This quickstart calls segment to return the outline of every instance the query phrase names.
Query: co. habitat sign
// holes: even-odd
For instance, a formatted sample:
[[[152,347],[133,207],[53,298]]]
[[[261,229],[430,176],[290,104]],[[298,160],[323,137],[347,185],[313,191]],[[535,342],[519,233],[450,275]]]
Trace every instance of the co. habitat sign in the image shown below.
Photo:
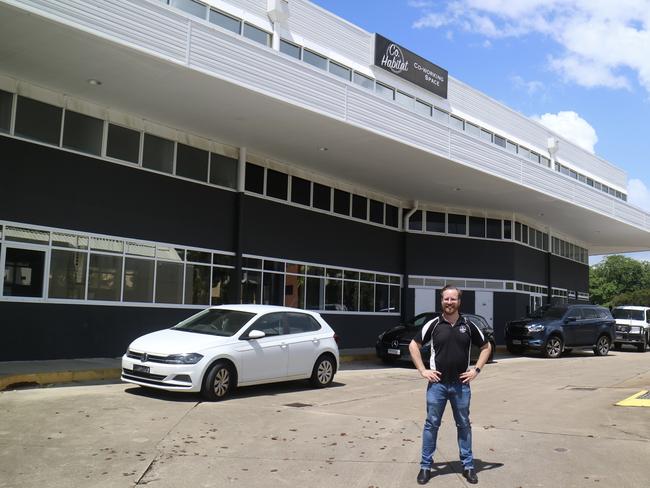
[[[447,71],[378,34],[375,34],[375,65],[432,92],[437,95],[443,98],[447,98],[448,75]]]

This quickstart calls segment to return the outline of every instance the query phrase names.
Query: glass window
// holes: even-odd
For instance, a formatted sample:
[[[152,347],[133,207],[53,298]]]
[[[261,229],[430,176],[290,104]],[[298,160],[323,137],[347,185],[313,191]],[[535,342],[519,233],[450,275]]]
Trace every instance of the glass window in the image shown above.
[[[311,65],[324,70],[327,70],[328,61],[327,58],[307,49],[303,49],[303,61]]]
[[[312,317],[306,314],[293,312],[285,313],[286,325],[288,329],[287,333],[291,334],[317,331],[321,329],[320,324]]]
[[[252,163],[246,163],[246,167],[245,190],[248,191],[260,194],[263,194],[264,184],[264,168],[260,166],[256,165]]]
[[[567,167],[563,165],[561,165],[560,170],[561,173],[565,175],[570,175],[570,169]]]
[[[292,176],[291,181],[291,201],[302,205],[309,206],[311,203],[311,182],[307,180],[294,176]]]
[[[109,123],[106,155],[117,159],[137,164],[139,160],[140,144],[140,132]]]
[[[395,101],[400,105],[410,110],[414,110],[414,105],[415,99],[411,96],[396,90],[395,95]]]
[[[313,183],[313,207],[324,210],[329,211],[331,210],[331,188],[328,186],[322,185],[318,183]]]
[[[539,164],[540,162],[540,155],[536,153],[531,151],[530,154],[530,160],[534,162]]]
[[[50,235],[49,231],[43,231],[32,229],[19,227],[7,226],[5,229],[5,239],[20,242],[48,244],[50,240]]]
[[[528,244],[528,233],[529,235],[528,226],[523,224],[522,223],[521,230],[521,238],[522,236],[521,242],[525,244]]]
[[[515,222],[515,240],[519,242],[521,242],[522,238],[521,237],[521,225],[519,222]]]
[[[481,129],[481,133],[480,135],[481,139],[482,139],[488,142],[492,142],[492,133],[483,129]]]
[[[297,45],[287,41],[281,38],[280,43],[280,52],[281,52],[297,59],[300,59],[301,53],[301,48]]]
[[[549,250],[548,243],[548,235],[549,234],[545,233],[543,235],[543,241],[542,248],[544,251],[548,251]]]
[[[561,172],[561,165],[559,163],[555,162],[555,171],[560,172]]]
[[[212,270],[212,280],[211,303],[213,305],[217,305],[233,303],[235,290],[234,289],[234,284],[236,283],[235,274],[235,270],[214,267]]]
[[[446,112],[435,107],[434,112],[435,120],[438,122],[445,124],[449,124],[449,114]]]
[[[155,246],[134,242],[126,242],[125,247],[125,253],[138,256],[151,257],[151,258],[155,257]]]
[[[88,249],[88,237],[76,234],[72,234],[52,232],[52,236],[51,237],[53,246],[64,247],[68,248],[81,249]]]
[[[303,276],[291,274],[285,274],[284,305],[288,307],[300,308],[304,308],[304,289],[305,277]]]
[[[350,215],[350,193],[335,188],[334,193],[334,212],[344,215]]]
[[[325,281],[323,278],[313,277],[307,277],[306,280],[307,285],[306,290],[306,309],[315,310],[320,310],[324,309],[324,297]]]
[[[45,261],[45,252],[41,251],[6,247],[3,293],[4,296],[28,297],[43,297]]]
[[[477,126],[471,123],[467,122],[465,124],[465,131],[470,134],[476,137],[480,137],[481,135],[481,129]]]
[[[173,170],[174,144],[173,141],[149,134],[145,134],[144,139],[143,160],[142,165],[144,167],[171,174]]]
[[[343,281],[336,279],[325,279],[325,305],[324,310],[343,310],[342,301]]]
[[[208,252],[191,250],[187,250],[187,261],[193,262],[204,263],[211,263],[211,254]]]
[[[49,289],[48,293],[50,298],[77,299],[85,299],[85,293],[87,253],[52,249],[51,256],[49,282]]]
[[[470,216],[469,219],[469,235],[473,237],[485,237],[486,233],[486,220],[485,218]]]
[[[375,284],[375,301],[374,308],[376,312],[391,312],[394,311],[390,309],[389,300],[389,286],[384,284]]]
[[[594,180],[590,178],[588,178],[586,179],[587,185],[588,185],[593,187],[594,185]]]
[[[262,316],[252,324],[247,332],[248,333],[252,330],[258,330],[265,333],[266,336],[277,336],[283,334],[282,322],[285,315],[284,313],[271,313]]]
[[[193,0],[170,0],[170,5],[192,15],[205,19],[206,15],[206,5]]]
[[[389,300],[390,306],[389,311],[394,313],[400,311],[400,296],[401,294],[399,286],[389,286],[390,294]]]
[[[420,210],[416,210],[409,218],[409,230],[414,230],[419,231],[423,230],[423,212]]]
[[[329,71],[333,74],[346,80],[346,81],[350,81],[351,77],[351,69],[337,63],[330,61],[329,66]]]
[[[262,303],[268,305],[277,305],[282,306],[284,298],[284,275],[279,273],[267,273],[263,273],[263,282]]]
[[[518,146],[514,143],[510,141],[506,141],[506,146],[505,146],[508,151],[514,154],[517,154],[518,150]]]
[[[10,126],[12,111],[13,94],[2,90],[0,90],[0,132],[8,133],[10,130]]]
[[[124,269],[124,281],[123,300],[127,302],[153,302],[154,269],[154,260],[140,259],[126,257]]]
[[[375,283],[360,282],[359,295],[360,300],[359,311],[366,312],[374,312],[374,293]]]
[[[535,230],[536,238],[536,247],[540,249],[543,249],[543,234],[541,231],[537,230]]]
[[[609,189],[608,185],[602,184],[601,189],[602,192],[607,193],[608,193]]]
[[[208,266],[189,264],[186,265],[185,285],[185,304],[209,304],[210,290],[210,278],[211,268]]]
[[[384,223],[384,206],[383,202],[376,201],[371,199],[370,202],[370,221],[375,223],[382,224]]]
[[[243,30],[243,36],[254,41],[269,47],[270,41],[270,35],[266,32],[252,25],[245,22]]]
[[[243,277],[241,285],[241,291],[242,303],[247,304],[261,304],[261,283],[262,273],[257,271],[249,271],[247,270],[243,272]]]
[[[18,95],[14,134],[17,136],[28,138],[58,146],[61,130],[61,123],[62,109],[45,103],[20,96]]]
[[[551,162],[549,158],[542,156],[540,156],[540,161],[542,165],[548,168],[552,167],[551,166]]]
[[[492,219],[488,218],[487,221],[487,234],[486,234],[488,238],[498,239],[502,239],[502,221],[498,219]]]
[[[466,225],[467,217],[464,215],[452,214],[448,214],[447,217],[448,229],[448,233],[462,235],[466,235]]]
[[[601,190],[601,183],[596,181],[594,181],[594,188],[598,190]]]
[[[343,286],[343,304],[346,310],[351,311],[359,311],[359,282],[355,281],[344,281]]]
[[[609,194],[614,196],[616,192],[615,189],[614,189],[610,187],[609,190]]]
[[[512,239],[512,222],[509,220],[504,220],[503,223],[503,238],[508,240]]]
[[[415,111],[420,114],[426,116],[430,117],[432,114],[432,106],[426,103],[416,99],[415,104]]]
[[[571,178],[578,179],[578,175],[576,171],[574,170],[570,170],[569,173],[569,175]]]
[[[385,224],[395,228],[399,228],[399,208],[389,204],[385,204]]]
[[[208,175],[208,166],[209,152],[179,143],[177,147],[176,175],[203,182],[207,181]]]
[[[182,303],[183,277],[183,263],[158,261],[156,269],[156,286],[155,301],[158,303]]]
[[[242,266],[246,268],[261,269],[262,269],[262,261],[261,259],[244,257],[242,260]]]
[[[390,100],[394,100],[394,94],[395,90],[392,88],[388,86],[378,82],[375,85],[375,89],[377,94],[381,97]]]
[[[71,111],[66,110],[65,115],[63,142],[63,147],[77,150],[91,154],[99,155],[101,151],[103,132],[103,121],[99,119]]]
[[[240,20],[213,9],[210,9],[209,17],[209,21],[214,24],[224,28],[237,34],[241,33],[241,22]]]
[[[360,278],[360,273],[356,271],[352,271],[346,270],[344,272],[344,278],[347,280],[353,280],[358,281]]]
[[[451,127],[457,130],[464,130],[464,120],[461,119],[452,115],[450,118]]]
[[[214,153],[210,153],[210,177],[209,182],[213,184],[235,189],[237,186],[238,163],[237,159]]]
[[[367,205],[368,199],[365,197],[357,195],[352,195],[352,216],[359,219],[363,220],[367,220]]]
[[[426,216],[426,231],[428,232],[445,233],[446,229],[446,218],[445,213],[439,212],[435,212],[427,211]]]
[[[371,78],[361,74],[357,72],[353,72],[353,81],[354,83],[363,87],[367,89],[372,90],[374,87],[374,80]]]
[[[499,146],[505,148],[506,146],[506,142],[505,138],[502,137],[495,134],[494,137],[494,143]]]
[[[122,256],[109,255],[91,254],[90,258],[88,288],[88,300],[102,300],[119,301],[122,278]]]
[[[268,196],[284,200],[287,200],[288,196],[288,175],[271,169],[267,169],[267,181],[266,194]]]

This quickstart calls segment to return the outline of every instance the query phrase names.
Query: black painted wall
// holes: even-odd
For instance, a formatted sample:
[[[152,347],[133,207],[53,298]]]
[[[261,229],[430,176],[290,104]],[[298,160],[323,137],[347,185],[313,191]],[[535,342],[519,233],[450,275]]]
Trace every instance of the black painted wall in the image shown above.
[[[553,286],[575,291],[588,293],[589,289],[589,269],[588,265],[575,262],[552,254],[551,259],[551,281]]]
[[[0,218],[8,220],[68,229],[230,251],[234,251],[233,231],[234,227],[235,193],[89,157],[49,148],[10,138],[0,137]]]

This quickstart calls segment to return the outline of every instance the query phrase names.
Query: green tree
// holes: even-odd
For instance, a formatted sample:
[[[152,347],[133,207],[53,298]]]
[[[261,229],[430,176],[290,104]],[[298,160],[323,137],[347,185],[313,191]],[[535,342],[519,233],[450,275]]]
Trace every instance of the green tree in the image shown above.
[[[620,295],[641,290],[650,288],[650,266],[648,262],[643,262],[621,255],[612,255],[607,257],[597,264],[590,268],[590,294],[592,301],[606,306],[612,304],[612,299]]]

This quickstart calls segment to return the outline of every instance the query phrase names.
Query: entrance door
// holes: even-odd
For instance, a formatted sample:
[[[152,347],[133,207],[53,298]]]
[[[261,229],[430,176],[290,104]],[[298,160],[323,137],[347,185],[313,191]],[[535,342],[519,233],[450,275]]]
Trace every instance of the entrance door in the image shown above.
[[[5,247],[2,251],[0,260],[3,264],[4,270],[2,296],[40,298],[44,297],[45,285],[45,275],[46,251],[39,248],[26,245],[11,245]]]
[[[436,291],[432,289],[416,288],[415,291],[415,303],[414,316],[424,312],[431,312],[436,310]]]
[[[488,321],[489,325],[493,327],[493,292],[481,291],[475,291],[475,313],[484,317]]]

